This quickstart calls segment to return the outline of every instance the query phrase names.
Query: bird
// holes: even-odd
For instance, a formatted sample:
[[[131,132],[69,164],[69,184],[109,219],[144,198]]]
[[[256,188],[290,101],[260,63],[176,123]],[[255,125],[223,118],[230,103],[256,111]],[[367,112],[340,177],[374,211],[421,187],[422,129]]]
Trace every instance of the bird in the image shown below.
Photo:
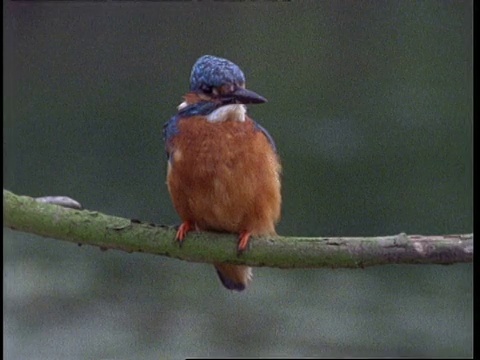
[[[237,250],[238,254],[246,251],[252,236],[276,235],[275,227],[281,216],[281,163],[274,140],[267,130],[247,115],[246,105],[267,103],[266,98],[246,88],[245,75],[238,65],[226,59],[210,55],[204,55],[197,59],[191,70],[189,91],[185,94],[176,114],[163,126],[163,132],[167,157],[167,187],[174,207],[182,222],[176,233],[175,240],[182,243],[189,231],[211,231],[233,233],[238,235]],[[222,284],[229,290],[243,291],[252,280],[252,269],[245,265],[214,263],[215,268]]]

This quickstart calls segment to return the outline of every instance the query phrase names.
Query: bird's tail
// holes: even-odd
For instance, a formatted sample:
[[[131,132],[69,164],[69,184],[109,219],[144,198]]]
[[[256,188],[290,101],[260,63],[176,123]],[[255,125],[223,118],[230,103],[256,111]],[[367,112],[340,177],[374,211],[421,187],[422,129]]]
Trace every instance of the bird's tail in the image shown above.
[[[252,278],[252,271],[251,267],[240,265],[220,264],[216,263],[218,264],[214,264],[218,275],[222,283],[227,289],[232,290],[240,291],[244,290]]]

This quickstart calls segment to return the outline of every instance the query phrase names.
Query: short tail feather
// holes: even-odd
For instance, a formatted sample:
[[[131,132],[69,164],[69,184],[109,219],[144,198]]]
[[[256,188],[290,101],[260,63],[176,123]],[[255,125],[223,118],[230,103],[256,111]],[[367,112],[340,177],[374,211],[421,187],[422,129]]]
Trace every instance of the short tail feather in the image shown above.
[[[232,290],[240,291],[244,290],[252,278],[252,270],[250,267],[241,265],[219,264],[214,264],[218,275],[222,283],[227,289]]]

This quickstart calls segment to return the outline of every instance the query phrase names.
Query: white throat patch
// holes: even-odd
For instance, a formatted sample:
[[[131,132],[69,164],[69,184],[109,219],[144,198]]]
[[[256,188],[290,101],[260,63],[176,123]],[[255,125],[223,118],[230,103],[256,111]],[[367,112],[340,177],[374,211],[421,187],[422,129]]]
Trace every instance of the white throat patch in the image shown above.
[[[187,107],[188,105],[188,103],[184,101],[185,102],[183,102],[179,105],[178,105],[177,109],[180,110],[181,110]]]
[[[236,121],[245,122],[246,107],[241,104],[232,104],[230,105],[226,105],[219,108],[214,111],[206,116],[208,122],[221,122],[226,120],[230,118]]]

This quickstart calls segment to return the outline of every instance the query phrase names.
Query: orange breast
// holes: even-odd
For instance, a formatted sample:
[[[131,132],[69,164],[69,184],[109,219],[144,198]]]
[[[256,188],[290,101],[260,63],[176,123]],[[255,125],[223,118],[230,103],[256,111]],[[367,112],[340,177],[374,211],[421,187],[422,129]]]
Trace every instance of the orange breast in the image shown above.
[[[201,117],[193,117],[179,120],[178,125],[179,133],[171,140],[171,159],[168,170],[167,183],[175,208],[183,221],[190,221],[196,224],[199,229],[239,233],[243,231],[250,231],[252,235],[275,234],[275,223],[279,220],[281,203],[280,184],[280,174],[281,168],[277,155],[264,134],[256,128],[254,122],[247,117],[246,122],[228,121],[212,123]]]

